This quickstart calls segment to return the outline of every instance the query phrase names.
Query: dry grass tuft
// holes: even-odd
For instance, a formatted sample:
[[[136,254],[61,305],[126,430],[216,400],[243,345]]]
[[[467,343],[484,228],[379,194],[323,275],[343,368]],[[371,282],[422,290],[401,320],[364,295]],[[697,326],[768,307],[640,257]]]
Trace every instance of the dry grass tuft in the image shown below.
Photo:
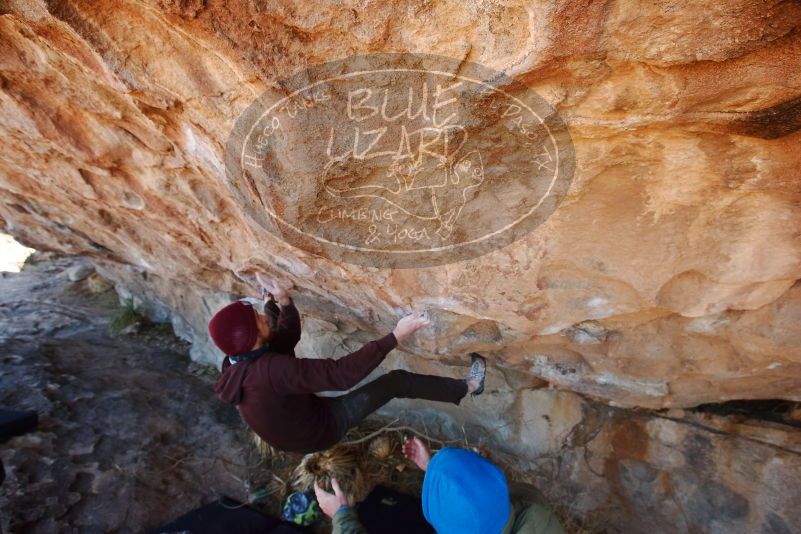
[[[259,437],[256,433],[251,433],[253,441],[258,452],[262,457],[269,457],[276,456],[277,451],[271,446],[266,442]]]
[[[300,491],[312,490],[315,483],[319,483],[324,488],[331,489],[330,480],[335,477],[345,493],[352,495],[357,502],[365,499],[370,490],[360,467],[360,452],[357,448],[338,445],[325,451],[305,455],[294,471],[293,486]]]
[[[387,460],[392,457],[396,449],[396,443],[389,435],[384,434],[376,437],[371,440],[368,447],[368,452],[372,458],[381,461]]]

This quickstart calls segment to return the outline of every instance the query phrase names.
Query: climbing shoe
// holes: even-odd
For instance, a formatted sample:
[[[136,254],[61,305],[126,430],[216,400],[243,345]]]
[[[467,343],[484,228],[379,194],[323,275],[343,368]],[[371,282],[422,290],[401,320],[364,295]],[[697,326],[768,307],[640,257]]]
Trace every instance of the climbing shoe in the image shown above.
[[[479,354],[475,352],[470,354],[472,362],[470,371],[467,377],[468,380],[474,378],[479,380],[479,385],[477,389],[471,393],[471,396],[476,396],[481,394],[484,390],[484,384],[486,372],[486,359]]]

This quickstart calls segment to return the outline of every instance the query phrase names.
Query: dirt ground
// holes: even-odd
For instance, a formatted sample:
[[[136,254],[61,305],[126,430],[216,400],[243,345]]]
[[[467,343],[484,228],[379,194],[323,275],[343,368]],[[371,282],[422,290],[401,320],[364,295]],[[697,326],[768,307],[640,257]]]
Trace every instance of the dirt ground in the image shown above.
[[[300,454],[261,454],[235,409],[217,400],[210,388],[217,371],[189,361],[187,345],[172,335],[170,327],[148,323],[118,301],[115,291],[79,259],[54,257],[37,252],[20,273],[4,273],[0,279],[0,360],[2,364],[0,407],[37,411],[41,421],[36,432],[0,444],[0,454],[8,475],[0,490],[1,523],[4,533],[140,532],[167,522],[224,494],[243,502],[259,499],[254,505],[277,517],[291,486],[292,471],[301,460]],[[423,474],[402,459],[398,447],[403,431],[381,432],[390,439],[390,456],[379,459],[369,453],[371,438],[352,446],[366,489],[379,482],[418,495]],[[372,420],[348,436],[349,441],[363,439],[386,422]],[[330,533],[330,524],[323,522],[312,530]]]

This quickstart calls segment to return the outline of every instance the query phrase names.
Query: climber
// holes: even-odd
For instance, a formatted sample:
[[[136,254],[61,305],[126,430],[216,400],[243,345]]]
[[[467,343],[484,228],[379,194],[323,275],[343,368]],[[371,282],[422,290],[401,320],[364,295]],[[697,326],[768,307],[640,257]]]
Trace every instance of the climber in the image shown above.
[[[503,472],[495,465],[472,451],[458,448],[443,448],[432,457],[429,449],[419,438],[415,437],[403,443],[403,453],[413,463],[425,472],[422,491],[423,515],[439,534],[564,534],[564,530],[539,491],[529,485],[514,484],[511,493]],[[336,480],[331,479],[333,494],[315,484],[315,492],[321,511],[333,519],[333,534],[366,534],[357,514]]]
[[[256,276],[269,297],[264,306],[269,309],[274,296],[281,307],[274,329],[269,320],[246,301],[237,301],[219,310],[209,323],[210,337],[226,355],[222,365],[222,375],[213,387],[220,399],[237,406],[244,420],[256,434],[273,447],[284,451],[306,453],[327,449],[337,443],[349,429],[357,425],[367,416],[394,398],[416,398],[458,404],[467,393],[477,395],[483,392],[486,362],[480,355],[473,353],[471,370],[465,379],[457,379],[411,373],[403,370],[394,370],[351,392],[339,397],[319,397],[314,393],[349,390],[377,367],[391,350],[416,331],[431,322],[422,314],[416,313],[401,318],[392,332],[369,342],[359,349],[337,360],[296,358],[294,348],[301,336],[300,316],[286,288],[280,287],[275,280]]]

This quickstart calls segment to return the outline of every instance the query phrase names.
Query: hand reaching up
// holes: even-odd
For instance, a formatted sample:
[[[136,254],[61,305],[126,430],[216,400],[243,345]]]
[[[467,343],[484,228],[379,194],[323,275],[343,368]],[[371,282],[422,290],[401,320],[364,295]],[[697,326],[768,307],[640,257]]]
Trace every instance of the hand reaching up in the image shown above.
[[[430,324],[430,320],[426,312],[416,312],[400,319],[397,324],[393,332],[399,344],[400,343],[419,329]]]
[[[264,291],[273,295],[281,305],[285,305],[289,303],[289,299],[288,290],[294,287],[292,283],[280,285],[274,277],[268,277],[257,272],[256,274],[256,278],[258,282],[262,287]]]
[[[428,447],[418,437],[414,437],[403,442],[403,452],[405,457],[420,468],[421,470],[426,471],[431,457],[431,453]]]

